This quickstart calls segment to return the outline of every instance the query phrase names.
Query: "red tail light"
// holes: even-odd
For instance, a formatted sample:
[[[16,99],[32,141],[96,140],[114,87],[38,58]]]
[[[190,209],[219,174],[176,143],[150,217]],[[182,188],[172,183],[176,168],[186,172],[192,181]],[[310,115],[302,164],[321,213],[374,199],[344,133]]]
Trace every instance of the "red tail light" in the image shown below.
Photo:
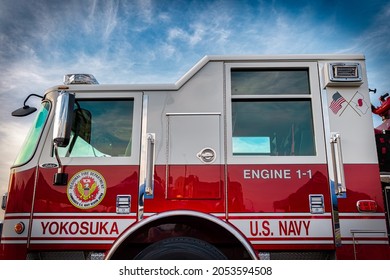
[[[377,204],[376,201],[372,200],[359,200],[357,203],[357,208],[359,212],[376,212],[377,208]]]

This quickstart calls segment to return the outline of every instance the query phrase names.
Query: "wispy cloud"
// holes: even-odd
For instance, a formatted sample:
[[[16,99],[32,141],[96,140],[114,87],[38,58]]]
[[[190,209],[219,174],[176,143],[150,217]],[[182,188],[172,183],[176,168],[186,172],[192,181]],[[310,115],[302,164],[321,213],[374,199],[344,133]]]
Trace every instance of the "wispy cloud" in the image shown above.
[[[178,79],[203,56],[209,54],[260,54],[362,52],[367,54],[368,77],[380,91],[390,90],[390,81],[386,75],[390,70],[390,3],[382,4],[378,1],[356,1],[353,10],[354,14],[349,16],[342,1],[285,1],[237,1],[215,0],[211,1],[163,0],[106,1],[90,0],[85,1],[73,0],[65,1],[19,0],[15,1],[0,1],[0,152],[6,156],[1,169],[13,161],[31,119],[11,119],[10,112],[21,104],[28,93],[41,93],[50,86],[61,83],[64,73],[84,72],[94,74],[100,83],[171,83]],[[1,174],[0,185],[6,185],[6,178]],[[367,5],[370,12],[361,17]]]

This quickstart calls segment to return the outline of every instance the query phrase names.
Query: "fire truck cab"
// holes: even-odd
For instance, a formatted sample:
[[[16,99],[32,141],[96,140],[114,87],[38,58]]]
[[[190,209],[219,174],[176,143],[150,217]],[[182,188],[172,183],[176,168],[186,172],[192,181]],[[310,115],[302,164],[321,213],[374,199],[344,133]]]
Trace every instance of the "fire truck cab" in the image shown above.
[[[380,178],[364,55],[287,55],[283,56],[206,56],[174,84],[99,85],[91,75],[67,75],[64,84],[50,88],[45,93],[35,121],[11,170],[9,188],[2,204],[5,214],[0,246],[0,258],[7,259],[390,259],[388,218]],[[14,115],[24,115],[33,110],[25,108]]]

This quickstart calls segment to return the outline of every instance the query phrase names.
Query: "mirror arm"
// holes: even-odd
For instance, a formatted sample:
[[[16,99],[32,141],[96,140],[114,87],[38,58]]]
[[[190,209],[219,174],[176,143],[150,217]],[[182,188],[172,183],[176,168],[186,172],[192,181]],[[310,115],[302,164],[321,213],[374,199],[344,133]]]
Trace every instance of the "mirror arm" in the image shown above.
[[[28,95],[26,99],[24,101],[23,105],[25,108],[26,104],[26,103],[31,96],[33,96],[38,97],[42,99],[45,97],[35,94],[32,94]]]
[[[43,99],[45,97],[35,94],[31,94],[24,100],[23,107],[13,111],[11,114],[12,116],[17,117],[23,117],[29,115],[33,113],[37,110],[35,107],[31,107],[27,105],[26,104],[28,100],[31,96],[34,96],[39,97]]]
[[[56,143],[54,143],[54,149],[55,157],[57,161],[58,165],[58,173],[62,173],[63,169],[63,166],[58,153],[58,147]]]
[[[57,143],[54,143],[54,151],[55,157],[57,161],[58,165],[57,173],[54,174],[54,180],[53,184],[56,185],[67,185],[68,179],[68,174],[63,172],[63,166],[58,153],[58,147]]]

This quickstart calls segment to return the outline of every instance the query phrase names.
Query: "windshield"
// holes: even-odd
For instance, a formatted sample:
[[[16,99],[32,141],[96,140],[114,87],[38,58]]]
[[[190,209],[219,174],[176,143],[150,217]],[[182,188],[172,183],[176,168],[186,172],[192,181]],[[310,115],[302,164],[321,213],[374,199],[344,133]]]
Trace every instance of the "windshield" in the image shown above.
[[[50,102],[43,102],[41,107],[32,126],[29,131],[20,151],[13,165],[21,165],[29,161],[33,155],[35,151],[41,134],[43,129],[46,122],[50,107]]]

